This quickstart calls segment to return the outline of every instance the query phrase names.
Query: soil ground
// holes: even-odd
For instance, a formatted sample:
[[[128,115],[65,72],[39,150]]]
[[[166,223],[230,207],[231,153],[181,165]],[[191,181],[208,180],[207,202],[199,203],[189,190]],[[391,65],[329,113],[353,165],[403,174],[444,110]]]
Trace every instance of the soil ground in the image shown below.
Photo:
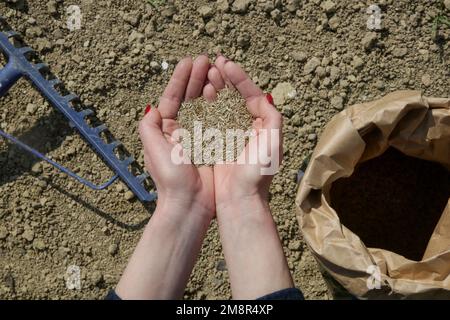
[[[380,0],[376,2],[382,13],[380,30],[369,30],[367,26],[369,1],[221,0],[217,1],[111,0],[46,1],[30,0],[5,0],[0,2],[0,12],[12,29],[22,33],[27,44],[38,51],[40,58],[49,64],[53,73],[63,80],[66,87],[81,96],[83,103],[96,111],[97,115],[142,166],[143,154],[137,131],[137,123],[147,103],[156,103],[177,61],[184,56],[208,52],[212,58],[218,51],[241,64],[264,90],[273,93],[277,106],[284,115],[284,162],[271,187],[271,206],[295,282],[308,299],[329,299],[330,295],[314,261],[300,234],[295,215],[296,174],[304,159],[311,153],[322,130],[331,117],[348,105],[378,98],[393,90],[406,89],[422,90],[426,95],[448,97],[450,93],[449,29],[441,24],[437,38],[433,31],[433,22],[438,15],[450,15],[449,0],[412,1],[402,0]],[[117,282],[153,210],[131,197],[125,185],[118,183],[101,192],[91,191],[45,164],[37,161],[4,140],[0,140],[0,299],[25,299],[102,298]],[[111,173],[57,112],[45,102],[29,83],[22,79],[0,101],[0,127],[96,183],[106,180]],[[231,298],[227,272],[217,232],[217,226],[213,222],[184,296],[193,299]],[[77,3],[82,13],[81,29],[72,31],[67,28],[67,7]],[[81,269],[81,290],[68,290],[64,275],[71,264]]]

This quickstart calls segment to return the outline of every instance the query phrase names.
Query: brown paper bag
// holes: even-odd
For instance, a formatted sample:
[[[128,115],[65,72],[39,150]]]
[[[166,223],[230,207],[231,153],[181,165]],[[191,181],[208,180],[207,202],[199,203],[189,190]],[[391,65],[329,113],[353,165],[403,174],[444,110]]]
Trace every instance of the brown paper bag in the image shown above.
[[[350,176],[358,163],[377,157],[389,147],[397,149],[407,155],[440,163],[450,170],[450,99],[440,98],[426,98],[416,91],[398,91],[372,102],[354,105],[336,115],[326,127],[318,143],[300,184],[296,199],[297,217],[305,240],[321,267],[336,281],[351,294],[361,298],[450,298],[450,199],[431,237],[422,261],[413,261],[393,252],[375,248],[367,248],[358,236],[341,224],[337,214],[330,204],[330,186],[337,179]]]

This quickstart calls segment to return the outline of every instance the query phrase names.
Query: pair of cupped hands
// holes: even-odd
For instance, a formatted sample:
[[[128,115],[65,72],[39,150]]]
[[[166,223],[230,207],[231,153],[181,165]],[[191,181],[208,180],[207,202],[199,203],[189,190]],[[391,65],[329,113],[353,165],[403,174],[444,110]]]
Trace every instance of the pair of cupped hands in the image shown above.
[[[240,157],[248,156],[252,149],[269,156],[275,153],[281,157],[281,133],[282,117],[266,96],[239,65],[219,54],[214,63],[210,63],[208,55],[201,55],[194,60],[188,56],[178,63],[157,107],[146,114],[139,124],[139,133],[143,143],[145,164],[156,186],[158,193],[158,205],[170,203],[200,215],[206,219],[213,219],[216,213],[230,204],[254,198],[258,201],[265,201],[268,196],[268,191],[273,175],[261,175],[261,167],[268,165],[261,163],[247,164],[227,163],[217,164],[213,167],[196,167],[191,164],[177,164],[171,161],[171,153],[176,143],[171,135],[179,126],[176,120],[181,103],[202,96],[209,101],[213,101],[219,92],[227,87],[236,89],[246,101],[247,108],[253,118],[253,127],[255,134],[251,138]],[[259,129],[278,129],[279,136],[265,146],[253,149],[248,146],[257,143]]]
[[[206,55],[202,55],[193,60],[188,57],[178,63],[157,107],[148,112],[141,121],[139,127],[140,136],[143,143],[145,164],[155,183],[158,193],[157,206],[116,288],[117,295],[125,299],[176,299],[181,298],[212,220],[216,216],[224,255],[230,280],[233,297],[239,299],[252,299],[293,286],[292,280],[273,218],[270,211],[268,199],[268,190],[275,170],[262,174],[273,163],[258,160],[276,158],[276,163],[281,162],[281,131],[282,117],[260,89],[256,86],[240,66],[220,55],[212,65]],[[176,118],[182,102],[202,96],[211,101],[217,97],[218,92],[226,87],[236,88],[245,100],[247,108],[253,117],[254,133],[236,162],[217,164],[213,167],[196,167],[189,162],[180,163],[171,160],[174,148],[180,149],[174,131],[179,128]],[[258,161],[243,161],[240,157],[251,158]]]

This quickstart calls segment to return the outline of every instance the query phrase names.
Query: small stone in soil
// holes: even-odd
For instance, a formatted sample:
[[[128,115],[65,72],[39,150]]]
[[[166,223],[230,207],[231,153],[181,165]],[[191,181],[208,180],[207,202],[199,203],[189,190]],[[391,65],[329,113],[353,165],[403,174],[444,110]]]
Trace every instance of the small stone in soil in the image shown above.
[[[127,201],[132,201],[130,200],[134,199],[135,196],[133,192],[132,191],[129,191],[125,192],[124,196]]]
[[[32,230],[28,229],[23,232],[22,237],[23,238],[29,242],[33,241],[34,237],[34,232]]]
[[[297,94],[296,90],[290,83],[286,82],[282,82],[277,84],[277,86],[273,89],[272,94],[275,105],[282,105],[287,101],[293,99],[296,95]]]
[[[217,9],[222,12],[225,12],[229,10],[229,5],[228,0],[218,0],[216,4]]]
[[[407,48],[397,48],[393,50],[392,55],[395,57],[400,58],[404,57],[407,53]]]
[[[365,50],[368,51],[374,47],[377,41],[377,34],[374,32],[368,32],[363,38],[361,42]]]
[[[8,232],[6,228],[7,227],[0,226],[0,240],[2,240],[6,239],[9,233]]]
[[[315,70],[321,63],[321,62],[317,57],[313,57],[306,63],[303,70],[304,72],[304,74],[309,74],[315,71]]]
[[[207,5],[202,5],[204,6],[199,7],[197,11],[201,16],[202,18],[206,19],[211,18],[214,14],[214,9],[211,7]]]
[[[40,162],[38,162],[34,164],[31,169],[32,173],[37,174],[43,173],[42,172],[42,166]]]
[[[303,52],[299,52],[295,51],[297,52],[293,52],[291,55],[294,60],[301,63],[305,62],[307,58],[307,55]]]
[[[295,240],[291,242],[290,242],[288,246],[289,249],[293,251],[298,251],[300,250],[302,245],[300,240]]]
[[[34,113],[37,111],[38,107],[36,104],[32,104],[31,103],[27,104],[26,108],[26,112],[30,115],[36,114]]]
[[[119,249],[119,247],[117,243],[113,243],[111,244],[110,244],[108,248],[108,252],[109,254],[114,256],[115,255],[116,255]]]
[[[431,78],[429,74],[426,74],[422,76],[421,80],[422,84],[426,87],[429,87],[432,83],[432,82]]]
[[[323,2],[322,2],[320,6],[325,13],[330,14],[334,13],[336,9],[336,4],[332,1],[328,0]]]
[[[232,11],[236,13],[240,13],[242,14],[247,12],[249,6],[252,1],[250,0],[235,0],[233,3],[232,7]]]
[[[35,239],[33,242],[33,248],[39,251],[42,251],[46,249],[46,246],[43,240],[39,239]]]
[[[342,110],[343,108],[343,103],[344,105],[343,98],[340,96],[336,96],[331,99],[330,103],[332,107],[338,110]]]
[[[450,0],[444,0],[444,5],[447,10],[450,11]]]

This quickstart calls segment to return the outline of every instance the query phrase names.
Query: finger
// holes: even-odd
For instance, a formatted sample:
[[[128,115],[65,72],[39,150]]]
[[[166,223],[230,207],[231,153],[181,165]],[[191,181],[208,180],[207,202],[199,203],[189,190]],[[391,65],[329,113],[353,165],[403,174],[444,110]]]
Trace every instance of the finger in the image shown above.
[[[209,82],[213,85],[216,90],[217,91],[222,90],[225,86],[225,82],[220,72],[217,67],[213,65],[209,70],[208,73],[208,78]]]
[[[253,121],[252,126],[252,128],[256,130],[257,133],[260,129],[264,128],[263,127],[263,122],[261,118],[257,118]]]
[[[281,115],[271,103],[267,99],[260,88],[253,82],[239,65],[231,61],[230,61],[225,64],[224,68],[227,78],[232,82],[234,87],[239,91],[242,96],[246,101],[249,112],[256,118],[261,118],[263,121],[263,128],[281,128],[281,123],[282,119]]]
[[[198,168],[198,171],[205,185],[205,189],[210,190],[214,190],[214,175],[213,177],[214,172],[212,167],[204,166],[202,166]]]
[[[281,163],[283,155],[282,140],[282,129],[265,129],[263,128],[259,130],[255,130],[246,146],[237,159],[237,163],[243,163],[258,164],[263,167],[270,167],[273,163],[274,168],[278,168]]]
[[[162,130],[164,134],[166,137],[171,136],[172,136],[175,130],[180,128],[178,122],[172,119],[163,119],[162,122]]]
[[[201,55],[196,58],[194,62],[187,87],[185,96],[185,100],[193,99],[199,97],[202,93],[203,87],[208,73],[209,67],[209,58],[205,55]]]
[[[203,89],[203,96],[206,100],[210,102],[214,101],[217,97],[217,92],[215,88],[212,84],[208,83],[210,84],[205,85],[205,86]]]
[[[258,108],[261,115],[262,123],[262,129],[280,129],[281,131],[283,118],[280,112],[279,112],[271,105],[267,103],[267,104],[263,101]]]
[[[174,119],[177,115],[181,102],[183,101],[188,84],[193,66],[192,59],[189,57],[183,59],[178,63],[170,80],[162,96],[159,101],[159,111],[162,118]]]
[[[233,84],[231,82],[228,78],[225,72],[224,68],[227,61],[229,61],[228,59],[221,55],[218,55],[217,59],[216,57],[215,65],[219,71],[225,83],[229,88],[233,88]]]
[[[254,99],[262,97],[263,93],[261,89],[251,80],[243,69],[237,64],[231,61],[229,61],[224,65],[224,69],[226,76],[237,90],[238,90],[244,99],[249,103]]]
[[[162,128],[162,118],[160,113],[158,109],[154,108],[151,112],[146,115],[139,123],[139,134],[144,147],[144,149],[150,148],[156,152],[157,152],[157,149],[162,150],[167,143],[167,141],[163,133]]]

